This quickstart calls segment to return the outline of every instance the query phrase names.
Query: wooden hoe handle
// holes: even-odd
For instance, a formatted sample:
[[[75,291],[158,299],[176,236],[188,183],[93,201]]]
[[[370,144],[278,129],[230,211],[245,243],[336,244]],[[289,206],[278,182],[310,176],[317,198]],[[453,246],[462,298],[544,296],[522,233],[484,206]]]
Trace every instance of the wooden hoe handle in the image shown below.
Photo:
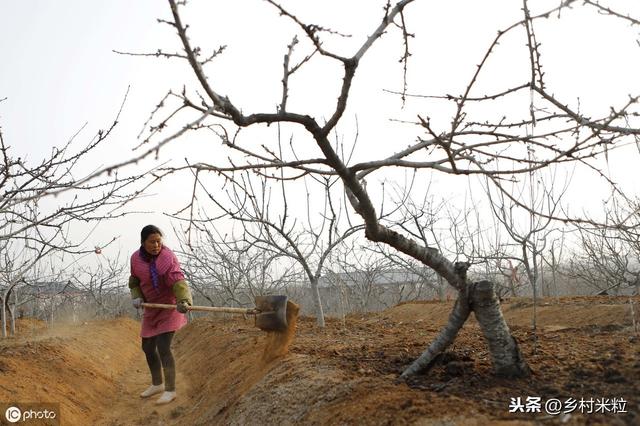
[[[190,311],[222,312],[225,313],[248,314],[255,315],[261,312],[254,308],[245,308],[223,307],[196,306],[189,306],[186,308]],[[153,308],[168,309],[175,309],[177,305],[168,304],[146,303],[142,303],[143,307]]]

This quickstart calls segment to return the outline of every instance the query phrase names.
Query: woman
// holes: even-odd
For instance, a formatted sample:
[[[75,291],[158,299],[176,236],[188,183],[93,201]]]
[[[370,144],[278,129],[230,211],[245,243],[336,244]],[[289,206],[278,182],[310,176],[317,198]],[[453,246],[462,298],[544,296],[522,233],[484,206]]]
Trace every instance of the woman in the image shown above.
[[[170,347],[175,332],[187,323],[185,314],[192,303],[191,295],[177,258],[173,252],[162,243],[163,233],[155,225],[146,225],[141,232],[141,247],[131,257],[131,274],[129,282],[134,307],[140,309],[142,302],[170,304],[176,304],[176,310],[152,308],[144,308],[141,331],[142,345],[151,374],[152,385],[140,394],[143,399],[156,394],[163,393],[155,404],[168,404],[176,398],[175,381],[175,363]],[[162,372],[164,372],[164,387],[163,383]]]

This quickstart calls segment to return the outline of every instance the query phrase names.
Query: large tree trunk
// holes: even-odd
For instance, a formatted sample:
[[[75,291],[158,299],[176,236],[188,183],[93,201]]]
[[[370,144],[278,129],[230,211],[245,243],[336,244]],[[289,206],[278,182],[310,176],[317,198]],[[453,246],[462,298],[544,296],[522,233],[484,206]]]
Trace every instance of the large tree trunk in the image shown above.
[[[493,283],[486,281],[481,281],[472,285],[473,289],[470,298],[476,318],[488,343],[495,373],[499,376],[506,377],[527,377],[531,371],[522,356],[515,338],[511,334],[502,314],[498,298],[495,293]]]
[[[15,321],[16,323],[15,312],[15,305],[12,309],[10,306],[6,306],[9,313],[10,325],[10,329],[9,333],[11,336],[15,336],[16,332],[16,326]]]
[[[325,327],[325,322],[322,304],[318,286],[318,279],[310,279],[311,290],[311,294],[314,305],[315,312],[317,325],[320,327]]]
[[[9,300],[13,291],[15,291],[15,287],[20,280],[17,280],[9,285],[7,289],[1,297],[1,307],[0,312],[2,331],[2,338],[7,337],[7,312],[11,322],[10,328],[11,335],[15,335],[15,312],[9,306]],[[17,307],[17,298],[16,301],[14,308]]]
[[[462,293],[458,297],[445,327],[427,349],[401,374],[400,379],[405,379],[430,367],[435,357],[444,351],[453,341],[468,318],[471,311],[473,311],[487,341],[491,355],[495,374],[502,377],[527,377],[530,373],[530,369],[522,357],[517,343],[511,334],[502,314],[497,296],[492,283],[488,281],[481,281],[477,283],[468,283],[467,288],[468,296]]]
[[[17,306],[17,294],[16,290],[12,286],[8,291],[5,297],[6,311],[8,312],[9,326],[9,335],[14,337],[16,333],[15,314],[15,310]],[[10,300],[13,293],[14,303],[12,308]]]

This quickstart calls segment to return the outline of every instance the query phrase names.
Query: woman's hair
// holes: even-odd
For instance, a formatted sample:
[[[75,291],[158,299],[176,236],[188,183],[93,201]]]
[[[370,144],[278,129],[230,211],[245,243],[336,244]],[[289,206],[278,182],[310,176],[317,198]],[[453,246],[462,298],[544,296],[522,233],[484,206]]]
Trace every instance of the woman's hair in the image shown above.
[[[160,234],[158,235],[163,236],[162,232],[159,228],[154,225],[148,225],[144,227],[143,227],[141,231],[141,243],[144,243],[148,237],[152,234]]]

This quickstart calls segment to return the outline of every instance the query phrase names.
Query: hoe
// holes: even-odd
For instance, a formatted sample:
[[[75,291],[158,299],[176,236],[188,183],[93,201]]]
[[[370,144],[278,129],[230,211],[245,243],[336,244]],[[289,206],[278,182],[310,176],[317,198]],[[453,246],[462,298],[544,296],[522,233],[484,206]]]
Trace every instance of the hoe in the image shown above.
[[[255,315],[255,325],[263,331],[271,331],[282,332],[288,329],[287,312],[287,296],[276,295],[274,296],[257,296],[255,299],[255,308],[214,307],[204,306],[188,306],[189,311],[218,312],[249,315]],[[168,309],[175,309],[176,305],[166,304],[142,303],[142,307]]]

